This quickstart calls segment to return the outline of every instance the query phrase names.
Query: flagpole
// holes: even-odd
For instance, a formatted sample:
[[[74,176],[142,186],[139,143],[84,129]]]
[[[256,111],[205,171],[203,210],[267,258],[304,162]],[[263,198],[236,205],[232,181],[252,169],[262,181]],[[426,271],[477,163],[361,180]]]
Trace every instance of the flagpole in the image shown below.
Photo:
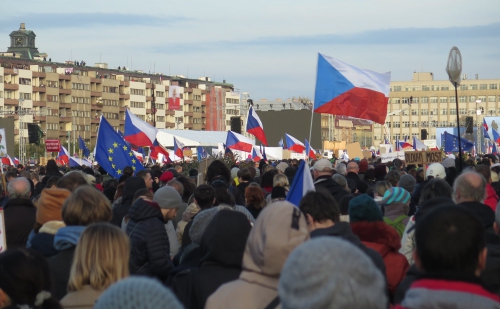
[[[457,86],[457,82],[454,82],[455,90],[455,96],[456,106],[457,114],[456,112],[457,124],[457,130],[459,149],[459,158],[458,173],[460,174],[462,171],[462,148],[460,134],[460,128],[459,109],[458,97]]]
[[[315,102],[313,101],[311,108],[311,120],[310,125],[309,142],[311,146],[312,138],[312,127],[313,123],[314,107]],[[318,62],[320,62],[317,59],[316,64],[317,62],[316,73],[315,88],[317,83],[318,67]],[[319,52],[318,54],[318,58],[319,60]],[[313,99],[316,100],[316,98]],[[316,93],[316,88],[315,91]],[[322,146],[323,148],[323,145]]]

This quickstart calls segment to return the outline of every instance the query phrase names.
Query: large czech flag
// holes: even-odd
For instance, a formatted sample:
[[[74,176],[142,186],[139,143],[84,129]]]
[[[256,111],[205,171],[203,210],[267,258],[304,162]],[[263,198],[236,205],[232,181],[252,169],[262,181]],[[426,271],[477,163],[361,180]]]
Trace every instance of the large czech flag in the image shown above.
[[[309,168],[309,166],[306,161],[303,161],[299,167],[292,183],[288,194],[287,195],[286,200],[299,207],[300,202],[302,198],[307,192],[311,191],[315,191],[314,183]]]
[[[182,158],[184,158],[183,151],[184,147],[185,147],[183,143],[181,143],[174,135],[174,153],[177,157]]]
[[[60,150],[58,155],[58,159],[62,165],[67,165],[69,164],[69,160],[70,156],[67,150],[64,146],[61,145]]]
[[[253,148],[252,151],[252,153],[251,157],[254,162],[258,162],[262,159],[261,158],[257,153],[255,148]]]
[[[262,123],[260,119],[257,114],[253,108],[254,107],[250,107],[248,114],[247,123],[247,129],[246,127],[247,132],[253,135],[262,142],[263,145],[267,146],[267,140],[264,131]]]
[[[240,134],[236,133],[232,131],[228,131],[225,146],[230,149],[238,150],[250,153],[253,149],[252,140]]]
[[[158,130],[146,122],[142,120],[132,113],[127,108],[125,117],[124,140],[125,140],[136,146],[146,146],[153,147],[156,137]]]
[[[322,54],[318,54],[317,76],[316,83],[314,103],[314,112],[321,113],[350,116],[363,119],[371,120],[380,124],[385,124],[390,87],[391,72],[381,74],[368,70],[360,69],[328,56]]]
[[[304,152],[305,148],[306,148],[304,144],[297,139],[290,135],[286,133],[285,132],[285,137],[286,141],[287,149],[297,153],[301,153]]]

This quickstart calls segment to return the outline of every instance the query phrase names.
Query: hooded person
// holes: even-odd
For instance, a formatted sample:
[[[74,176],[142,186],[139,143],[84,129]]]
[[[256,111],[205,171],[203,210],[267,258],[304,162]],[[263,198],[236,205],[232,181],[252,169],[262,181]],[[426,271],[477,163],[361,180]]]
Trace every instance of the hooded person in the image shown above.
[[[283,309],[347,308],[352,309],[362,308],[383,309],[388,308],[388,302],[384,277],[362,251],[354,245],[340,238],[334,237],[318,237],[299,246],[291,253],[283,268],[279,284],[279,294]]]
[[[398,285],[403,279],[409,267],[406,257],[398,252],[401,246],[401,239],[398,233],[395,229],[384,222],[380,209],[372,198],[365,194],[352,199],[349,203],[349,212],[350,222],[353,233],[359,237],[364,245],[378,252],[382,257],[386,266],[386,274],[388,285],[389,294],[392,299]]]
[[[195,202],[192,202],[186,209],[182,215],[182,220],[177,224],[176,233],[179,245],[182,246],[182,237],[186,226],[200,210],[200,209]]]
[[[217,212],[208,225],[201,239],[200,248],[201,255],[203,256],[198,268],[193,269],[184,273],[185,280],[176,280],[176,284],[171,287],[186,308],[204,308],[207,299],[212,294],[222,285],[231,281],[237,280],[241,273],[243,256],[247,238],[251,230],[251,226],[245,215],[238,212],[225,209]]]
[[[242,266],[243,271],[237,280],[224,284],[213,294],[207,299],[206,309],[217,308],[232,308],[237,307],[242,309],[251,308],[266,308],[269,304],[278,302],[278,290],[279,278],[285,261],[294,248],[309,239],[309,233],[305,217],[297,207],[286,201],[272,203],[272,207],[266,207],[259,216],[247,240]]]
[[[386,191],[384,195],[382,200],[382,204],[385,210],[384,222],[391,226],[395,228],[400,236],[402,236],[404,232],[406,225],[408,224],[409,218],[408,214],[409,210],[409,203],[411,197],[407,190],[399,187],[392,187]]]
[[[115,225],[120,228],[121,228],[123,217],[128,214],[129,210],[131,207],[134,195],[137,190],[141,189],[146,188],[146,184],[143,178],[133,176],[135,177],[130,177],[125,180],[125,186],[123,190],[122,201],[120,205],[116,206],[113,210],[113,217],[111,223]]]

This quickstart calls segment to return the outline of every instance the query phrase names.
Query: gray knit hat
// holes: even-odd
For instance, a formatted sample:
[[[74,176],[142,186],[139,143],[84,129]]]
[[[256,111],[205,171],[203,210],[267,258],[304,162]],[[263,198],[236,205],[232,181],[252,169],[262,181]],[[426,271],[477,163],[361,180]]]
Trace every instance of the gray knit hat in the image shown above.
[[[199,245],[201,241],[204,232],[207,227],[215,215],[219,211],[219,207],[215,207],[200,211],[194,218],[192,225],[189,231],[189,235],[193,244]]]
[[[413,191],[416,184],[416,179],[411,175],[407,174],[402,176],[401,177],[398,183],[398,187],[404,188],[407,191],[411,194]]]
[[[178,191],[174,188],[170,186],[165,186],[160,188],[155,192],[154,196],[153,201],[159,204],[160,208],[165,209],[171,209],[178,208],[183,205],[182,199]]]
[[[283,309],[314,309],[318,308],[355,309],[360,308],[380,309],[387,308],[388,302],[385,291],[385,281],[383,276],[366,254],[354,245],[338,237],[325,236],[312,239],[297,247],[290,255],[286,261],[281,274],[278,290]]]
[[[103,293],[97,301],[94,308],[97,309],[154,309],[159,308],[180,309],[184,308],[171,291],[156,280],[145,277],[130,277],[112,285]]]

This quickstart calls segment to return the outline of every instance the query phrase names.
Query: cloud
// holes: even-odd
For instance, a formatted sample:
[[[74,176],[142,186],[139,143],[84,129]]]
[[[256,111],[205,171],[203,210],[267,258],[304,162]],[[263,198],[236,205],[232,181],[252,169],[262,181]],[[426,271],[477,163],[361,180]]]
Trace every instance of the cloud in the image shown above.
[[[0,28],[16,30],[20,23],[25,22],[27,29],[33,30],[55,28],[81,28],[104,25],[105,26],[160,26],[177,22],[191,20],[189,18],[178,16],[159,16],[135,14],[101,13],[41,13],[25,15],[4,16],[0,21]]]

